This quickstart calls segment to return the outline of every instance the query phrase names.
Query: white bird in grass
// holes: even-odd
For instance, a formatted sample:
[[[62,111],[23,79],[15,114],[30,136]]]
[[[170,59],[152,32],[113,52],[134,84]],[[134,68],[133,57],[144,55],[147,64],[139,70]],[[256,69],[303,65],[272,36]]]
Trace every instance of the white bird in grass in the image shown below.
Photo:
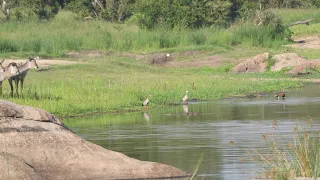
[[[152,94],[148,95],[145,101],[143,102],[143,106],[147,106],[149,104],[150,100],[148,99],[152,96],[150,95]]]
[[[185,95],[182,99],[183,104],[184,103],[188,103],[188,95],[189,91],[187,90]]]

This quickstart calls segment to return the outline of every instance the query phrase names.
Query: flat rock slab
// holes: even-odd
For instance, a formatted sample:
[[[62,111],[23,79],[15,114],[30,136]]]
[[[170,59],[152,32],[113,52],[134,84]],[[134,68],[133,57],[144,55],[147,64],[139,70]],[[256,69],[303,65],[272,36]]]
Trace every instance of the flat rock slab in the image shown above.
[[[65,179],[72,180],[105,179],[137,179],[160,178],[187,177],[188,173],[168,165],[153,162],[149,162],[137,160],[120,153],[105,149],[102,147],[86,141],[76,135],[62,124],[60,121],[49,113],[43,110],[25,106],[21,106],[4,100],[0,100],[0,179],[48,180]]]

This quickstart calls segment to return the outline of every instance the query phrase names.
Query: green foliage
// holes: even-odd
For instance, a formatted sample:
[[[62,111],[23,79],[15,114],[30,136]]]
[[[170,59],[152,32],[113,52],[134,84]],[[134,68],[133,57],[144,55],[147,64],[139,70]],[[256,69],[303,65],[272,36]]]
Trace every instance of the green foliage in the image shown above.
[[[244,24],[246,25],[242,25],[235,29],[234,34],[234,40],[237,40],[238,43],[247,44],[252,46],[271,47],[278,47],[284,44],[286,38],[290,37],[291,33],[285,28],[281,26],[275,26],[271,25],[265,26],[256,26],[248,24]]]
[[[112,22],[123,22],[131,16],[133,12],[135,0],[99,0],[95,1],[89,0],[69,0],[71,1],[67,4],[67,8],[73,12],[78,14],[80,18],[85,18],[89,17],[94,18],[98,18],[106,20]]]
[[[276,27],[271,25],[267,26],[256,26],[250,23],[246,23],[227,29],[216,27],[197,29],[185,29],[178,31],[173,30],[157,29],[152,30],[140,29],[136,26],[130,25],[117,25],[100,20],[86,21],[74,21],[74,14],[62,10],[52,21],[44,22],[38,22],[34,21],[26,22],[14,22],[16,21],[2,23],[0,27],[0,32],[2,39],[13,43],[15,48],[7,48],[20,52],[33,53],[35,52],[53,56],[59,56],[70,50],[93,49],[113,51],[147,52],[154,51],[167,51],[169,47],[171,51],[177,51],[183,49],[210,49],[217,48],[230,49],[230,47],[237,45],[278,48],[284,44],[288,43],[286,29],[281,26]],[[7,50],[5,52],[12,52]]]
[[[58,13],[59,9],[59,5],[58,0],[8,0],[7,5],[7,6],[11,11],[11,18],[19,20],[32,18],[37,17],[40,19],[48,19],[52,18]]]
[[[167,29],[172,29],[179,30],[187,28],[193,28],[208,27],[213,25],[218,24],[222,25],[227,24],[232,20],[231,12],[230,7],[231,9],[232,4],[227,1],[217,0],[219,1],[212,1],[214,0],[206,1],[196,0],[191,2],[187,0],[169,0],[171,1],[163,0],[160,1],[156,0],[137,0],[136,4],[135,13],[135,18],[138,20],[140,27],[150,29],[157,27],[161,27]]]
[[[2,39],[1,37],[0,42],[0,51],[1,53],[10,52],[16,52],[18,51],[18,47],[16,43],[14,41],[6,39]]]
[[[244,2],[245,6],[259,6],[261,2],[261,4],[263,8],[307,8],[316,7],[320,7],[320,1],[318,0],[268,0],[250,1],[246,0],[242,2]]]

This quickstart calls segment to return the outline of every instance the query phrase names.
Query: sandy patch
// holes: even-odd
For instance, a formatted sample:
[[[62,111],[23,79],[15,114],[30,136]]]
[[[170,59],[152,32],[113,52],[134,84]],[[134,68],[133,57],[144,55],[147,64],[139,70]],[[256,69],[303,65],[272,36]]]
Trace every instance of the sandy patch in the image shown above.
[[[296,44],[287,45],[285,45],[293,48],[310,49],[320,49],[320,35],[314,35],[312,36],[300,36],[294,37],[292,38],[295,43]]]
[[[47,67],[53,65],[65,65],[78,64],[82,62],[72,61],[61,60],[47,59],[43,59],[39,58],[41,59],[37,61],[38,66],[43,67]],[[6,65],[11,62],[15,62],[19,64],[22,63],[26,62],[28,60],[24,59],[26,60],[18,59],[5,59],[5,63],[4,61],[3,65]]]
[[[195,59],[187,61],[173,61],[169,62],[164,65],[166,67],[196,67],[211,66],[216,67],[226,65],[232,63],[236,63],[242,61],[238,59],[228,58],[226,58],[219,55],[213,55],[208,57],[197,59]]]

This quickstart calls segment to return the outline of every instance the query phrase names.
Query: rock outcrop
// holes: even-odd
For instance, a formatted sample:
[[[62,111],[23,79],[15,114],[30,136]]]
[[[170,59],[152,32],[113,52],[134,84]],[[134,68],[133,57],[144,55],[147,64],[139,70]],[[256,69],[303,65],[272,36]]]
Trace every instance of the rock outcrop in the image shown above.
[[[158,163],[141,161],[128,157],[123,154],[105,149],[99,146],[84,140],[65,127],[59,120],[49,113],[43,110],[26,106],[18,105],[4,100],[0,100],[0,179],[12,179],[49,180],[66,179],[70,180],[95,179],[135,179],[158,178],[181,177],[187,176],[188,174],[176,168],[166,165]]]
[[[271,66],[270,71],[279,71],[285,69],[287,70],[287,73],[292,74],[297,74],[297,75],[301,74],[306,73],[306,71],[311,69],[314,68],[319,68],[320,66],[320,60],[307,60],[304,58],[295,53],[287,53],[275,55],[272,57],[270,57],[270,54],[266,52],[267,53],[260,54],[251,58],[247,59],[246,61],[242,62],[234,67],[234,68],[230,71],[239,73],[258,72],[265,72],[267,69],[267,60],[271,58],[274,62],[274,66]]]
[[[267,51],[266,53],[260,54],[251,58],[250,58],[245,61],[241,63],[240,63],[233,68],[231,69],[233,70],[230,71],[239,73],[252,72],[262,72],[266,71],[267,65],[267,59],[271,58],[270,57],[270,55]]]
[[[296,74],[305,72],[308,68],[319,68],[320,66],[320,60],[307,60],[304,58],[295,53],[285,53],[283,54],[276,55],[272,57],[275,61],[275,63],[271,68],[270,70],[273,71],[279,71],[285,68],[289,68],[291,69],[287,72],[290,73]]]

